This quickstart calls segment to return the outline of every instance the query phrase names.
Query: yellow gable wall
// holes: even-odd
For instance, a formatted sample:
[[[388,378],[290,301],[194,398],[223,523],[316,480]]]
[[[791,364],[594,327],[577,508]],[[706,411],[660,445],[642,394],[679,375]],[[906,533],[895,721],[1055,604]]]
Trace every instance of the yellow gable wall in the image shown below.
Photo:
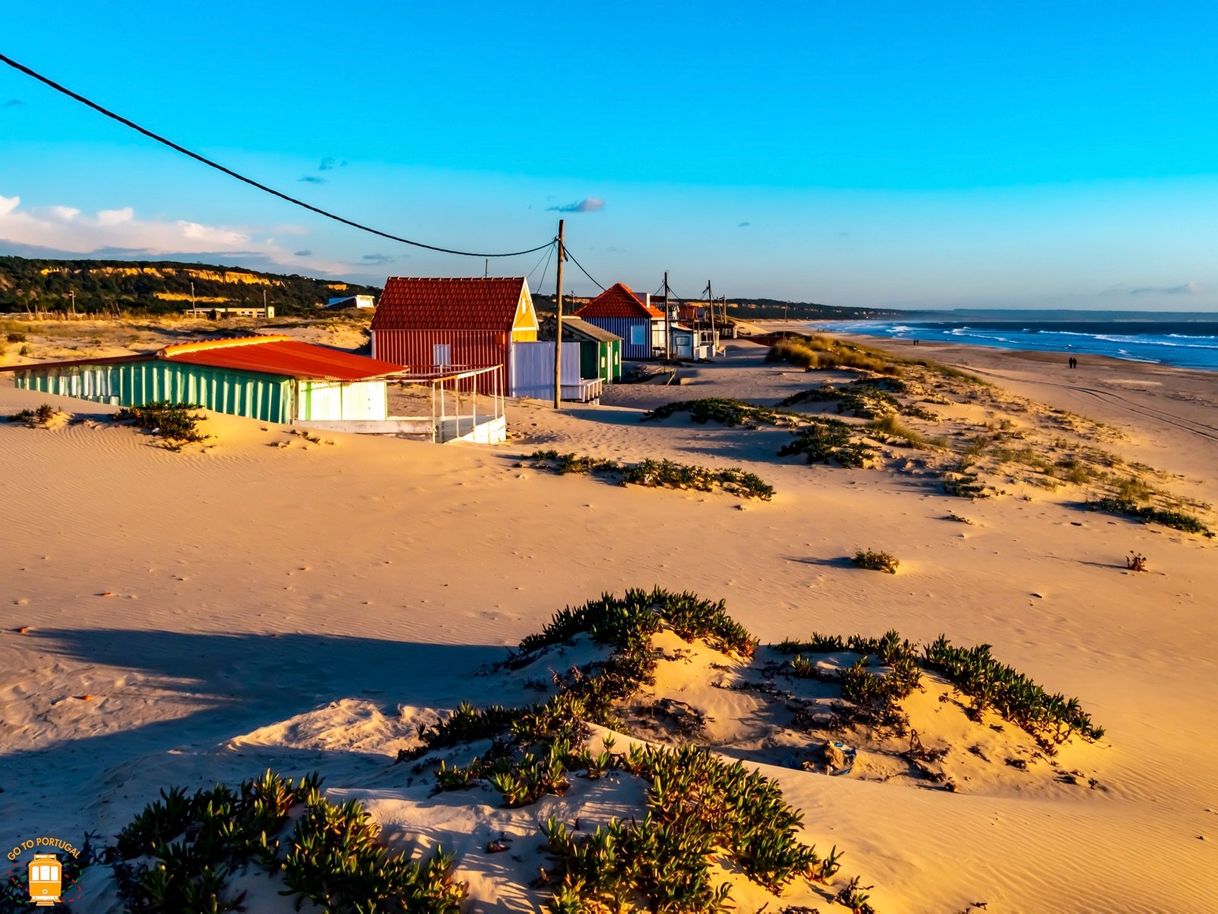
[[[526,283],[524,284],[514,317],[511,336],[512,341],[527,342],[536,341],[539,326],[536,312]]]

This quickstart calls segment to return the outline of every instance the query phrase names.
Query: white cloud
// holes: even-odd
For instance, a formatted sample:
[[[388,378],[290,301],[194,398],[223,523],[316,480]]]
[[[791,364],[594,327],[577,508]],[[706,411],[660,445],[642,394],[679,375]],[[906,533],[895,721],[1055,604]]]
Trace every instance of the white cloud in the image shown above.
[[[100,210],[95,217],[99,226],[110,226],[119,225],[133,220],[134,216],[134,211],[132,207],[125,207],[120,209],[106,210]]]
[[[184,238],[188,239],[192,244],[204,246],[210,248],[221,248],[234,247],[243,249],[248,247],[251,239],[244,233],[228,229],[203,225],[192,222],[180,221],[176,223]]]
[[[20,196],[0,196],[0,242],[87,256],[103,250],[110,257],[114,251],[126,251],[128,256],[150,256],[171,258],[177,254],[238,255],[262,258],[273,266],[303,268],[315,272],[342,272],[347,268],[340,262],[325,262],[311,256],[307,259],[280,245],[269,233],[272,229],[208,225],[188,220],[140,219],[132,207],[104,209],[90,215],[77,208],[65,205],[22,208]],[[308,234],[302,227],[278,225],[273,229],[277,234],[298,235]]]
[[[547,207],[547,211],[554,211],[564,213],[581,213],[598,212],[604,209],[605,203],[603,198],[596,196],[590,196],[578,201],[563,205],[558,205]]]

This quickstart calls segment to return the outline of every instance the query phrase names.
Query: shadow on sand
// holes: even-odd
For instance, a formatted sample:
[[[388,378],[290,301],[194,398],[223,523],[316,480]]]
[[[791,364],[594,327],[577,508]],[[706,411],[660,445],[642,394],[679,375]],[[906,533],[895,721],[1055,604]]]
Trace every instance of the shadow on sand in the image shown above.
[[[801,556],[784,556],[785,560],[790,562],[809,565],[832,568],[855,569],[857,568],[851,557],[845,556],[840,557],[824,558]]]
[[[103,796],[121,789],[123,798],[143,804],[155,798],[163,785],[255,776],[271,763],[288,774],[362,763],[381,771],[387,757],[357,751],[304,751],[278,746],[243,745],[230,750],[221,747],[229,740],[344,698],[364,699],[392,718],[400,705],[447,708],[464,698],[480,701],[477,670],[504,657],[502,646],[447,645],[400,642],[337,635],[192,633],[137,630],[43,630],[30,634],[39,639],[48,661],[112,667],[116,683],[110,694],[98,696],[95,734],[69,735],[46,745],[0,754],[3,788],[0,797],[0,820],[4,834],[57,827],[73,834],[108,823]],[[106,721],[107,704],[138,705],[166,692],[175,693],[165,714],[157,716],[155,705],[133,711],[157,718],[110,730]],[[143,681],[128,685],[124,671]],[[54,802],[40,803],[38,797],[54,797]]]

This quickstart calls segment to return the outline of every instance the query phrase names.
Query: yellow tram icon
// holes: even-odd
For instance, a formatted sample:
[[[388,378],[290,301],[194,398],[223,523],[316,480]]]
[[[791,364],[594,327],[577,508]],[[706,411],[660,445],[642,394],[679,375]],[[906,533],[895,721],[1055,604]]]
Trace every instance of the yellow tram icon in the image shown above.
[[[62,887],[62,866],[57,854],[36,854],[28,865],[28,877],[30,900],[36,906],[51,906],[59,903]]]

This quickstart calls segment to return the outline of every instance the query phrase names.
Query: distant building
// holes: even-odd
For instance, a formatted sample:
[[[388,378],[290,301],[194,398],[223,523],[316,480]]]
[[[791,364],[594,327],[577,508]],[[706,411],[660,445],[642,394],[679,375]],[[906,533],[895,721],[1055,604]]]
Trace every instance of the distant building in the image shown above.
[[[350,295],[341,297],[332,297],[328,299],[325,308],[335,310],[358,309],[373,309],[375,306],[375,300],[373,295]]]
[[[194,404],[213,411],[278,423],[317,420],[387,420],[386,378],[402,372],[398,365],[279,336],[267,335],[177,344],[152,352],[125,356],[11,366],[0,371],[13,371],[18,388],[124,406],[141,406],[160,401]]]
[[[681,302],[676,309],[676,319],[688,323],[695,324],[706,320],[706,308],[704,304],[699,302]]]
[[[623,283],[619,282],[610,287],[575,312],[575,316],[622,338],[622,356],[626,359],[648,359],[664,354],[665,317],[662,311],[652,306],[648,293],[636,293]]]
[[[264,306],[223,306],[197,307],[186,309],[183,313],[190,316],[199,317],[207,317],[213,320],[235,317],[252,318],[264,317],[269,318],[275,317],[275,310],[273,304]]]
[[[494,380],[499,391],[509,391],[514,344],[537,341],[538,321],[526,278],[453,278],[389,277],[381,295],[371,323],[372,351],[373,357],[405,366],[414,372],[500,367],[498,374],[479,376],[479,391],[491,393]]]

